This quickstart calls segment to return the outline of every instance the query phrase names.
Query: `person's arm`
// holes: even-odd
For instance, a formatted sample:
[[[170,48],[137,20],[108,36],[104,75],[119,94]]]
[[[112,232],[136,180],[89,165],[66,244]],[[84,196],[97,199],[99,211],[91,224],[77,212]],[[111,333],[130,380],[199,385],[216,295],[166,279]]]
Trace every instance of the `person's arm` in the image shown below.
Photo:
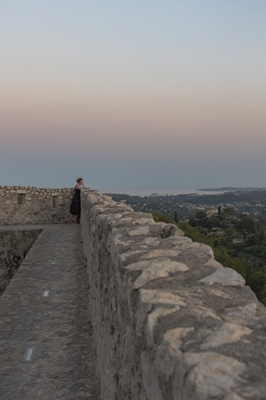
[[[79,189],[84,188],[84,184],[78,184],[75,186]]]

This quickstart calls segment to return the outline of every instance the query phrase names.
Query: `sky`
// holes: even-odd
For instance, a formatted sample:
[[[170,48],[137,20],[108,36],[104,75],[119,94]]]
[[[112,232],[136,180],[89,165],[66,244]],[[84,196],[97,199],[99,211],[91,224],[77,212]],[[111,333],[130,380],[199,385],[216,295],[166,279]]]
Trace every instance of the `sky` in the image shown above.
[[[74,186],[76,178],[83,177],[86,186],[105,192],[120,192],[148,190],[176,190],[230,186],[243,187],[266,187],[266,0],[260,0],[55,0],[0,0],[0,185],[14,185],[58,188]]]

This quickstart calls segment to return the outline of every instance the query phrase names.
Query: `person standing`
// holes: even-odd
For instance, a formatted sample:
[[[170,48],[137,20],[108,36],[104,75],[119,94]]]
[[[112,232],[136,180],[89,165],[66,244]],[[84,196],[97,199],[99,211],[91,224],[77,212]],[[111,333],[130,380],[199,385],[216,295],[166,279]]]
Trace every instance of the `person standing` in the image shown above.
[[[75,191],[70,207],[70,212],[72,215],[72,219],[74,223],[78,223],[80,220],[81,205],[80,196],[80,190],[85,187],[84,186],[83,179],[81,178],[79,178],[75,181],[77,182],[75,186]]]

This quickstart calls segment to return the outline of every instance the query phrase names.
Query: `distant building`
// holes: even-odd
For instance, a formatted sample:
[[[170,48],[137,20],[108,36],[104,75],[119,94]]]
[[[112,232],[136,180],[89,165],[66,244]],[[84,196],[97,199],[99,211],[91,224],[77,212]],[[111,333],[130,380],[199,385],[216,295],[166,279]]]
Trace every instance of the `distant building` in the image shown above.
[[[208,218],[212,216],[213,215],[218,215],[218,208],[213,208],[211,209],[210,209],[206,211],[206,215]]]
[[[234,239],[233,240],[233,244],[244,243],[244,238],[236,238]]]
[[[223,236],[225,235],[225,231],[221,230],[216,229],[218,230],[210,232],[207,234],[207,237],[214,236]]]

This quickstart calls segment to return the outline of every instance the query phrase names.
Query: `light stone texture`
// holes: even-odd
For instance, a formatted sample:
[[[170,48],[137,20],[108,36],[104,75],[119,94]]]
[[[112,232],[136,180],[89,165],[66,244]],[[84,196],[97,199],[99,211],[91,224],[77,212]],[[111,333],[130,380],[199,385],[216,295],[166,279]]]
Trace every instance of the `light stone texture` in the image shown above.
[[[140,291],[139,289],[140,299],[142,303],[155,304],[161,303],[168,304],[179,305],[186,306],[186,304],[181,297],[172,293],[160,290],[149,290],[141,289]]]
[[[222,264],[221,264],[214,259],[212,258],[208,260],[205,264],[205,266],[211,266],[217,268],[221,267],[222,268],[223,268]]]
[[[235,271],[230,268],[223,268],[214,272],[214,273],[207,277],[200,280],[199,282],[210,284],[218,283],[224,286],[243,286],[245,285],[245,281],[243,277]]]
[[[239,274],[215,261],[211,247],[190,241],[174,224],[154,223],[149,214],[134,213],[131,208],[108,199],[96,190],[85,189],[82,193],[82,210],[81,221],[83,249],[86,260],[90,291],[89,306],[92,315],[93,333],[97,356],[97,370],[100,380],[101,400],[265,400],[266,386],[265,378],[266,362],[266,309],[258,300]]]
[[[137,278],[133,284],[133,289],[137,289],[143,286],[148,282],[155,279],[167,277],[172,274],[182,271],[182,272],[188,270],[188,267],[184,264],[179,262],[173,261],[166,257],[167,258],[161,258],[151,261],[141,261],[137,263],[129,265],[126,268],[127,271],[133,270],[137,271],[138,269],[142,271],[141,275]]]
[[[252,330],[233,323],[229,324],[230,323],[226,323],[217,331],[212,333],[207,339],[201,346],[201,349],[205,349],[205,350],[209,349],[213,347],[218,347],[222,345],[227,343],[231,343],[239,341],[244,335],[250,335],[252,332]]]
[[[183,398],[194,400],[202,399],[207,400],[214,398],[218,398],[223,395],[225,390],[232,390],[238,385],[244,384],[244,380],[240,376],[245,370],[245,365],[232,358],[227,357],[210,352],[204,353],[195,353],[185,354],[184,361],[189,370],[186,380],[183,392]]]
[[[148,314],[146,328],[146,338],[148,347],[153,348],[155,347],[154,337],[153,335],[156,324],[158,324],[159,320],[160,319],[171,314],[181,309],[178,305],[170,308],[160,307],[155,308],[152,312]]]
[[[154,258],[171,257],[175,257],[179,255],[180,253],[180,251],[169,249],[165,250],[160,249],[156,250],[152,250],[145,254],[140,257],[140,259],[150,259]]]
[[[257,308],[257,304],[253,302],[242,307],[230,308],[226,310],[226,313],[228,316],[240,318],[255,317]]]

